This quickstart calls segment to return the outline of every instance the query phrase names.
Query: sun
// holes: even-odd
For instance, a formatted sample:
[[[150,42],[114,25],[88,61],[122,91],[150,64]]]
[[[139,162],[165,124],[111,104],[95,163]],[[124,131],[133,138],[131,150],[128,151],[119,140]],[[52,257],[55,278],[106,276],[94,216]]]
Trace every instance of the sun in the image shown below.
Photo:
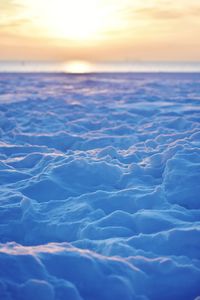
[[[63,39],[67,39],[77,41],[98,40],[102,38],[107,30],[111,30],[117,27],[119,20],[114,9],[112,0],[111,2],[103,0],[34,0],[25,0],[29,2],[30,7],[31,5],[31,10],[35,15],[37,19],[37,23],[40,24],[41,29],[49,36]],[[109,5],[110,2],[113,5]]]
[[[74,0],[73,1],[59,0],[52,8],[48,13],[47,20],[49,29],[58,37],[68,38],[75,40],[82,40],[94,38],[99,35],[104,28],[105,24],[102,13],[100,9],[98,1],[92,0],[86,0],[82,1]],[[53,22],[51,16],[54,17]]]
[[[77,73],[75,74],[87,73],[92,72],[93,68],[92,69],[92,64],[88,62],[84,61],[76,60],[72,61],[65,62],[64,66],[63,64],[63,71],[69,73]]]

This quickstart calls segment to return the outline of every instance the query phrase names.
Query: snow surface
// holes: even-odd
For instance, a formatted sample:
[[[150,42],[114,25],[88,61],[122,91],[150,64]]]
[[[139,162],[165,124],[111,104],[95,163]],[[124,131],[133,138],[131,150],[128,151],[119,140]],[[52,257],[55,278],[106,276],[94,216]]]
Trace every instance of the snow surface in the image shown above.
[[[7,300],[54,300],[190,300],[197,299],[200,294],[200,117],[199,103],[200,99],[200,74],[101,74],[75,75],[53,74],[0,74],[0,189],[0,299]]]

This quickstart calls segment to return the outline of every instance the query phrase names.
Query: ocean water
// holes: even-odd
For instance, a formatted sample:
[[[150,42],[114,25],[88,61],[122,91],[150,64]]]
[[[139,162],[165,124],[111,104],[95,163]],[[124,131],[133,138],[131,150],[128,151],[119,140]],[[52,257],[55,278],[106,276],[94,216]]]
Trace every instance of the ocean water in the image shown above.
[[[120,72],[196,72],[200,72],[200,62],[144,62],[140,61],[136,62],[98,62],[76,61],[57,62],[49,61],[45,62],[35,61],[0,61],[0,72],[38,72],[75,73],[81,73]]]
[[[0,299],[5,300],[183,300],[199,300],[200,292],[200,77],[200,73],[124,73],[72,74],[54,73],[48,74],[0,73],[0,80]]]

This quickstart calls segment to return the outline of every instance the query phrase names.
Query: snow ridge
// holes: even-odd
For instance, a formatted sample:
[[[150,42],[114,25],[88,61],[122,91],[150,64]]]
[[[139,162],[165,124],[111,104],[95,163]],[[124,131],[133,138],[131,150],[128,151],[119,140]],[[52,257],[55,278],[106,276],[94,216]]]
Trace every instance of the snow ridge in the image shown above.
[[[193,300],[200,296],[200,133],[200,74],[130,74],[97,74],[77,75],[55,74],[0,74],[0,81],[0,243],[0,299],[9,300],[33,299],[42,300],[134,300]]]

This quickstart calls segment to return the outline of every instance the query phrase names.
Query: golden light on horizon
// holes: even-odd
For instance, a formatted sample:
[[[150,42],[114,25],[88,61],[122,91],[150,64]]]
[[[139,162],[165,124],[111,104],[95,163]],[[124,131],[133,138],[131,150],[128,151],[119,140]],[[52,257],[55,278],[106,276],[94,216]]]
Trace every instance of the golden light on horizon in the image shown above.
[[[84,73],[88,73],[92,71],[92,64],[86,61],[82,61],[74,60],[75,61],[70,61],[65,63],[63,69],[64,72],[71,73],[81,74]]]

